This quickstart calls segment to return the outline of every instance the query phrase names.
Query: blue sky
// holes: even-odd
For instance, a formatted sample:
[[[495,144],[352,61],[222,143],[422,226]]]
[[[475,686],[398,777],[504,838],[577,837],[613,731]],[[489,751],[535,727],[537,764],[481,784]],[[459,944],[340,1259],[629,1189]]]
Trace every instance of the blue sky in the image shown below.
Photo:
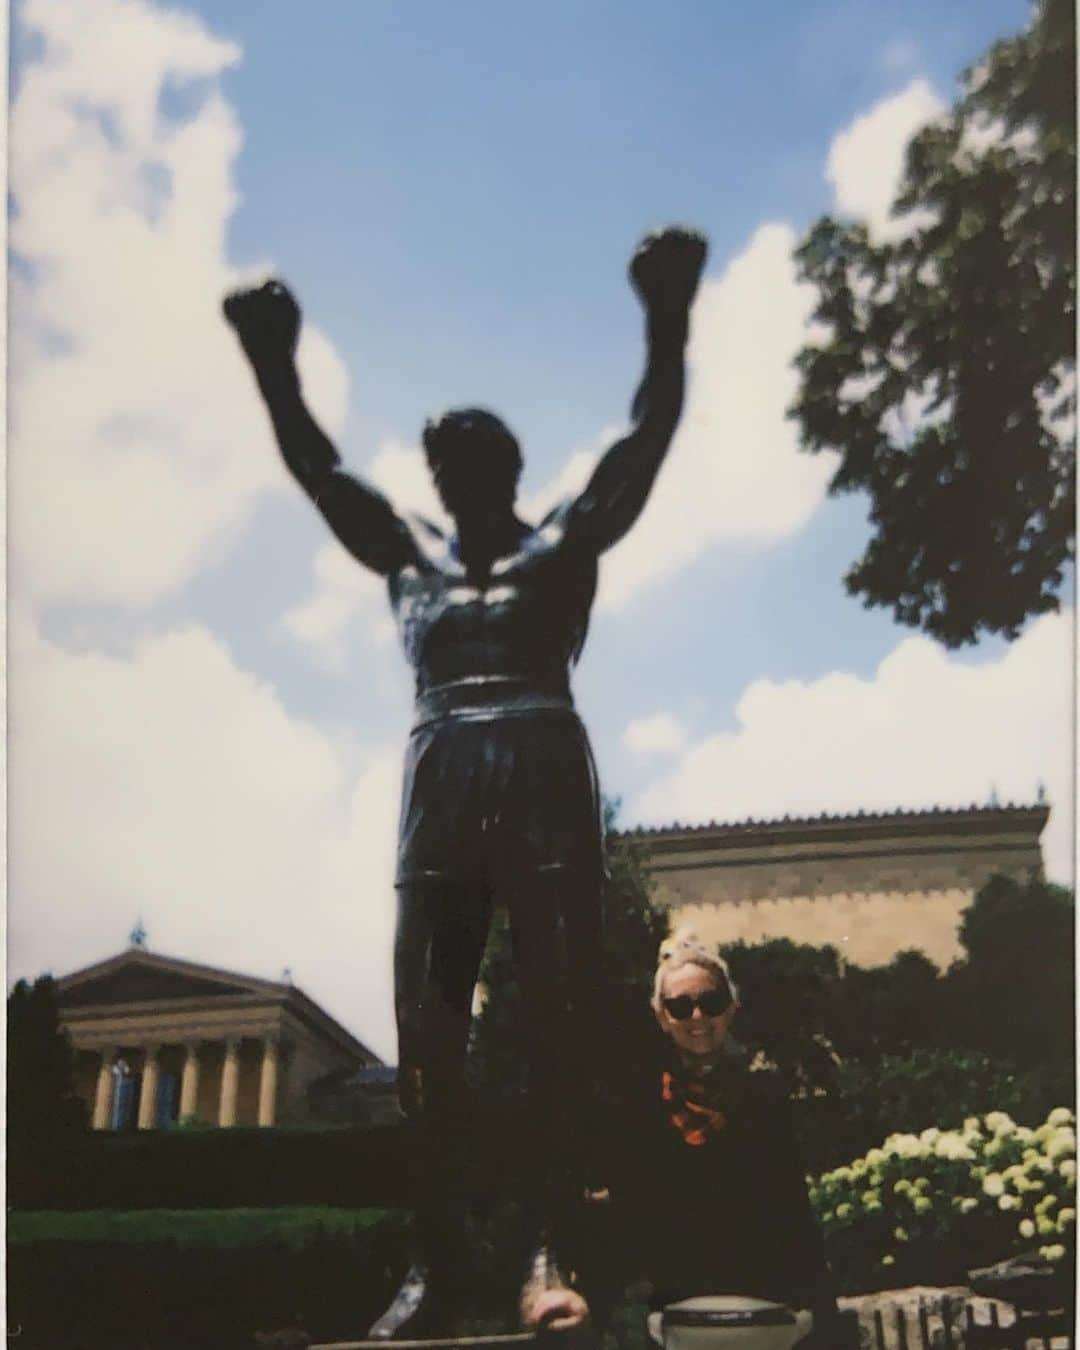
[[[14,975],[72,968],[116,951],[140,914],[156,950],[274,976],[283,968],[383,1053],[392,1053],[387,955],[392,921],[389,864],[410,685],[377,586],[346,559],[280,466],[251,382],[216,312],[225,288],[273,269],[296,289],[309,326],[301,356],[306,390],[348,462],[407,508],[429,504],[416,442],[424,417],[449,405],[480,402],[504,415],[526,450],[525,513],[572,489],[623,421],[642,361],[641,319],[624,268],[642,232],[674,219],[705,230],[712,250],[693,328],[688,413],[645,519],[608,561],[577,688],[607,791],[623,798],[625,824],[985,801],[990,792],[1029,801],[1044,780],[1056,811],[1044,841],[1053,874],[1071,875],[1070,613],[1030,625],[1019,640],[949,654],[846,596],[839,580],[866,540],[865,502],[825,498],[829,463],[801,455],[783,411],[794,390],[789,357],[806,336],[809,300],[792,275],[790,247],[823,210],[859,215],[884,234],[902,144],[954,94],[958,71],[1027,17],[1017,0],[898,3],[479,3],[229,0],[169,6],[138,0],[24,0],[14,18],[11,526],[11,964]]]

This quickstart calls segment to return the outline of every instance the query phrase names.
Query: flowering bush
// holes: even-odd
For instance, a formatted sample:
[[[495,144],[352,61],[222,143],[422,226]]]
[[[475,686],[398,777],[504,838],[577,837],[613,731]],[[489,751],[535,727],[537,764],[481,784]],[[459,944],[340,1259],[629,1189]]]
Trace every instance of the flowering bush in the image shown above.
[[[1063,1259],[1074,1247],[1076,1208],[1076,1139],[1074,1114],[1066,1108],[1055,1108],[1037,1129],[1019,1125],[1002,1110],[967,1119],[959,1130],[924,1129],[920,1134],[895,1134],[853,1162],[810,1180],[811,1202],[823,1230],[830,1261],[840,1283],[850,1291],[905,1283],[961,1280],[966,1270],[1025,1250],[1051,1263]]]

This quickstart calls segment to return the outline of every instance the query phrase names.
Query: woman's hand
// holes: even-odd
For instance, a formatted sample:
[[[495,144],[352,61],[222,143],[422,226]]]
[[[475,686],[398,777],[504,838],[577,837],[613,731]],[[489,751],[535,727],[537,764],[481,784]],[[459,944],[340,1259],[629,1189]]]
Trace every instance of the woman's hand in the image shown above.
[[[589,1317],[589,1309],[586,1300],[573,1289],[563,1288],[540,1290],[523,1301],[521,1311],[522,1323],[527,1328],[548,1332],[563,1332],[577,1329],[586,1323]]]

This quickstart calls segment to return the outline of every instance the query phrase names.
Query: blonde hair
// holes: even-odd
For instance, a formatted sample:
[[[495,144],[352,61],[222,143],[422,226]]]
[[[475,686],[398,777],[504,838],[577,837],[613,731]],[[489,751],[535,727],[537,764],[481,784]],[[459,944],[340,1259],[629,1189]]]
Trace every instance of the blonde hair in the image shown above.
[[[734,1003],[738,1003],[738,991],[726,962],[720,955],[717,944],[703,942],[695,929],[686,925],[677,928],[662,941],[659,950],[651,1003],[655,1012],[659,1013],[662,1005],[664,975],[668,972],[689,965],[696,966],[710,973],[727,987]]]

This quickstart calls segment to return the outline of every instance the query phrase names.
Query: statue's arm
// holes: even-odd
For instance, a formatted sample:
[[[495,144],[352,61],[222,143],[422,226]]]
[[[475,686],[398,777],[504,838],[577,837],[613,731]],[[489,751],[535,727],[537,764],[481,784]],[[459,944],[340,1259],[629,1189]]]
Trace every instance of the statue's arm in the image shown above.
[[[674,434],[682,410],[685,382],[685,353],[689,313],[708,249],[703,236],[683,229],[669,229],[645,238],[630,266],[631,281],[646,310],[647,366],[631,407],[631,430],[604,454],[581,495],[572,505],[567,526],[573,537],[598,553],[617,543],[634,524],[644,506]]]
[[[383,576],[395,571],[409,559],[412,547],[408,530],[382,493],[343,470],[338,452],[312,416],[305,403],[295,363],[295,352],[300,326],[300,311],[292,295],[280,282],[272,281],[258,289],[233,293],[224,301],[224,312],[249,360],[287,467],[324,516],[337,538],[362,563]]]

